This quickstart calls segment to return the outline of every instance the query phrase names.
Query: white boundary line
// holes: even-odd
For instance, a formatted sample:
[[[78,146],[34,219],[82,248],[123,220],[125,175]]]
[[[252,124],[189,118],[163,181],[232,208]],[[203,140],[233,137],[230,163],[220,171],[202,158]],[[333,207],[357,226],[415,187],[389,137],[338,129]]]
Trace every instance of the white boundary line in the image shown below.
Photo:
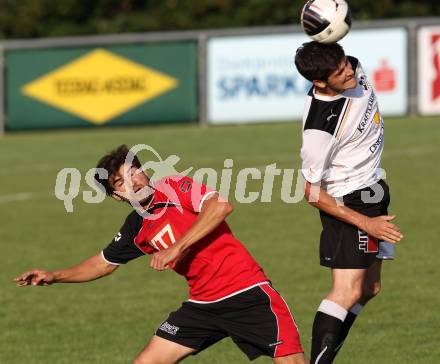
[[[43,197],[49,197],[49,191],[46,195],[46,193],[25,192],[24,192],[14,194],[6,195],[0,195],[0,204],[7,203],[18,202],[27,201]]]

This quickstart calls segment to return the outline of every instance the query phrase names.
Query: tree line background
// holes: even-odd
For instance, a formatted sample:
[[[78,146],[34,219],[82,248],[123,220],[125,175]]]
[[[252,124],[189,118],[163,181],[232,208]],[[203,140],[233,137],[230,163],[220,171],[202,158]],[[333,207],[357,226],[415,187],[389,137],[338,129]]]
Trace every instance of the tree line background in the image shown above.
[[[0,0],[0,39],[27,38],[118,33],[199,29],[294,24],[299,23],[299,14],[305,1],[301,0]],[[440,0],[348,0],[355,20],[427,16],[440,16]]]

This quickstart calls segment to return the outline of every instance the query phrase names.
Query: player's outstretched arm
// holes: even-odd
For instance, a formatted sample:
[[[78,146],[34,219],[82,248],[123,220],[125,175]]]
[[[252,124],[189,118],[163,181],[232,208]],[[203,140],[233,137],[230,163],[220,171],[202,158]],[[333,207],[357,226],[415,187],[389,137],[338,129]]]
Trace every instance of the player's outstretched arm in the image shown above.
[[[398,227],[391,222],[396,216],[380,216],[372,218],[367,216],[347,207],[337,203],[336,199],[329,195],[326,191],[319,187],[313,185],[309,182],[305,180],[305,197],[309,204],[331,215],[340,220],[353,225],[366,232],[373,237],[393,243],[400,241],[403,237]]]
[[[112,273],[118,266],[109,264],[103,259],[101,253],[91,257],[79,264],[69,268],[53,271],[47,271],[39,269],[35,269],[24,273],[13,279],[17,282],[17,286],[21,287],[31,285],[39,286],[50,285],[56,283],[78,283],[90,281],[103,277]]]
[[[151,268],[158,270],[164,270],[168,268],[168,263],[176,259],[184,251],[189,247],[210,233],[219,225],[220,225],[233,210],[232,204],[215,193],[204,202],[195,222],[191,227],[172,247],[153,254],[150,264]]]

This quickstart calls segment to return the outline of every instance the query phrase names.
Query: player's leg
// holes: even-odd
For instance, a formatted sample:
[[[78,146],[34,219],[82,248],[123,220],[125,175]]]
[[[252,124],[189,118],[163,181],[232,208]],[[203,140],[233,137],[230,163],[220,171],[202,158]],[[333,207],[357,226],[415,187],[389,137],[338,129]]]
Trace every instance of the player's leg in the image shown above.
[[[303,364],[307,363],[304,357],[298,330],[294,319],[286,303],[279,293],[270,284],[264,284],[229,298],[218,304],[219,313],[223,328],[239,348],[252,360],[262,355],[272,357],[275,363],[286,363]]]
[[[378,251],[376,255],[376,258],[368,268],[360,301],[350,308],[341,330],[340,336],[338,339],[338,346],[342,345],[349,331],[355,320],[360,313],[367,302],[373,298],[380,292],[381,286],[381,269],[383,260],[394,260],[394,244],[384,241],[380,241],[378,247]],[[388,215],[387,209],[389,202],[389,186],[383,181],[379,182],[379,184],[384,191],[383,200],[373,208],[377,209],[373,215]]]
[[[341,327],[339,335],[337,340],[337,344],[335,350],[335,355],[339,351],[343,344],[354,322],[360,313],[367,302],[373,298],[380,292],[381,284],[381,272],[382,260],[376,259],[373,263],[367,270],[362,292],[362,296],[358,303],[354,305],[349,309],[346,317]]]
[[[366,275],[367,269],[332,269],[332,289],[321,303],[315,316],[312,331],[312,346],[311,363],[316,364],[325,364],[333,362],[335,348],[337,347],[337,340],[343,323],[346,318],[349,309],[360,300]]]
[[[363,290],[364,283],[367,275],[368,269],[365,268],[361,269],[342,269],[334,268],[332,271],[332,287],[326,298],[326,299],[336,303],[347,310],[361,299]]]
[[[215,315],[199,305],[191,302],[184,302],[178,310],[171,312],[166,320],[161,323],[150,342],[138,355],[134,361],[135,364],[173,364],[178,362],[190,354],[199,353],[227,336],[219,327]]]
[[[196,350],[179,344],[154,335],[150,341],[147,345],[137,356],[134,360],[132,364],[172,364],[177,363],[184,358],[189,355],[195,352]]]
[[[381,276],[382,260],[376,259],[373,263],[367,270],[366,278],[364,284],[361,298],[359,304],[364,305],[369,301],[378,295],[381,289]]]
[[[371,238],[364,232],[353,226],[345,224],[322,211],[320,214],[323,227],[321,235],[320,255],[321,265],[333,268],[333,285],[332,290],[320,306],[313,326],[312,341],[312,352],[311,363],[316,364],[331,363],[335,355],[334,351],[343,341],[347,335],[351,326],[365,303],[380,289],[380,264],[374,261],[378,259],[392,259],[393,253],[391,249],[381,249],[389,248],[389,244],[381,244],[377,247],[377,240]],[[387,185],[383,182],[379,182],[385,190],[384,197],[380,203],[367,204],[363,200],[362,192],[373,192],[371,188],[356,191],[343,197],[344,204],[368,216],[386,215],[389,201],[389,195]],[[334,349],[329,351],[330,347]]]

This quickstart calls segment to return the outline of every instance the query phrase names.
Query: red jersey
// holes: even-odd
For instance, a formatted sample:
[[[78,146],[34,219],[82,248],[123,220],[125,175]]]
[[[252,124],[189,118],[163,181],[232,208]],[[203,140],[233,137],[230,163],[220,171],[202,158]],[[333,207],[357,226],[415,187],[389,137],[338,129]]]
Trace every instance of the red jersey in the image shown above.
[[[269,281],[262,269],[239,240],[234,237],[227,223],[223,221],[215,230],[188,248],[171,268],[186,278],[189,286],[190,300],[201,301],[215,301],[260,283]],[[179,240],[193,224],[206,198],[215,192],[187,177],[179,176],[172,176],[164,179],[154,184],[155,191],[151,202],[144,216],[141,228],[134,240],[134,244],[144,253],[149,254],[168,248]]]

